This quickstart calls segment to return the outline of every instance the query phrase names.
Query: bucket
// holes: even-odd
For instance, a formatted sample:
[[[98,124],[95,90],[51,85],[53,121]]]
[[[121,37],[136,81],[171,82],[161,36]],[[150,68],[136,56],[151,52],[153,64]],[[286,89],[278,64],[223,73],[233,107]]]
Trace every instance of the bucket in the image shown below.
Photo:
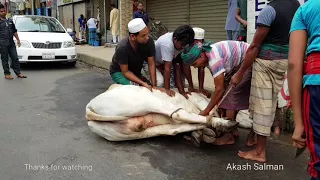
[[[100,46],[100,45],[99,41],[94,41],[94,46]]]

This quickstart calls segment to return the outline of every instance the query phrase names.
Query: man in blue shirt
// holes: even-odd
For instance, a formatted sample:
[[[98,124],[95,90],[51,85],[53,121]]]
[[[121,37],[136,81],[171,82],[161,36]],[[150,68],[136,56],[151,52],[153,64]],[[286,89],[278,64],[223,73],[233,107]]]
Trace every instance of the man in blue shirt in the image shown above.
[[[79,36],[80,42],[82,39],[85,35],[85,27],[84,16],[82,13],[78,19],[79,25]]]
[[[6,18],[6,11],[4,6],[0,3],[0,52],[2,64],[4,71],[5,79],[6,79],[10,80],[14,78],[10,75],[9,60],[9,55],[12,61],[11,66],[18,78],[26,78],[26,76],[21,73],[20,70],[20,65],[16,49],[16,47],[15,43],[13,39],[13,35],[16,38],[18,47],[20,47],[21,43],[19,37],[17,33],[17,30],[12,20]]]
[[[143,3],[141,2],[139,2],[137,8],[138,9],[135,13],[134,11],[133,18],[142,18],[145,24],[148,26],[149,20],[148,15],[144,12],[143,7]]]

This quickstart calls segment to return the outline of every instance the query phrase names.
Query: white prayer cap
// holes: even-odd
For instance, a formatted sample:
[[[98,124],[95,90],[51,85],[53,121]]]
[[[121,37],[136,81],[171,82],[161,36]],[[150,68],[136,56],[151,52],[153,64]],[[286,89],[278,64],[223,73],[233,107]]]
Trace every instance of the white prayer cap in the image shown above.
[[[204,38],[204,36],[205,30],[201,28],[196,27],[194,28],[193,29],[195,33],[194,39],[199,40],[205,39]]]
[[[134,18],[136,19],[132,19],[128,24],[128,29],[130,33],[137,33],[139,32],[146,27],[146,25],[143,20],[142,18]]]

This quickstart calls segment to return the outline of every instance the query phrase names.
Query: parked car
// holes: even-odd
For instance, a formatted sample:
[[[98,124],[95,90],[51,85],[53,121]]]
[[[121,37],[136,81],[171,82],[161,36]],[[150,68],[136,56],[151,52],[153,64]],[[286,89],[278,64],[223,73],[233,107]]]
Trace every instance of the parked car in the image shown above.
[[[62,25],[56,18],[52,17],[41,16],[31,15],[16,15],[12,18],[15,25],[21,42],[21,46],[17,50],[18,55],[20,63],[37,62],[66,62],[68,65],[73,66],[76,64],[77,59],[77,55],[74,41]]]

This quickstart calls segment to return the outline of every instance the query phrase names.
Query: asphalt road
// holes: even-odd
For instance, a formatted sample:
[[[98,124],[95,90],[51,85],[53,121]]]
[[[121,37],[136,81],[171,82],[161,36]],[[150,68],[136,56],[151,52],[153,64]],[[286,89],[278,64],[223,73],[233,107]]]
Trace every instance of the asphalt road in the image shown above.
[[[184,140],[181,136],[171,137],[161,137],[143,140],[116,143],[108,141],[91,132],[88,127],[85,117],[85,107],[90,100],[107,89],[112,82],[107,72],[80,65],[75,68],[67,68],[54,64],[31,64],[22,66],[23,73],[27,75],[28,79],[15,79],[11,81],[0,78],[0,97],[1,101],[0,114],[0,180],[60,180],[73,179],[78,180],[87,179],[100,180],[135,179],[158,180],[197,179],[201,180],[210,179],[228,180],[233,179],[244,180],[249,179],[262,180],[275,179],[279,178],[283,180],[305,180],[309,178],[306,169],[308,157],[306,152],[298,160],[293,160],[295,150],[289,144],[272,140],[268,141],[268,165],[283,165],[283,170],[268,170],[262,171],[258,170],[253,162],[242,160],[237,156],[237,151],[246,149],[243,142],[246,131],[241,133],[242,138],[233,146],[216,147],[209,145],[196,149],[191,143]],[[228,165],[247,165],[251,166],[251,170],[227,170]]]

